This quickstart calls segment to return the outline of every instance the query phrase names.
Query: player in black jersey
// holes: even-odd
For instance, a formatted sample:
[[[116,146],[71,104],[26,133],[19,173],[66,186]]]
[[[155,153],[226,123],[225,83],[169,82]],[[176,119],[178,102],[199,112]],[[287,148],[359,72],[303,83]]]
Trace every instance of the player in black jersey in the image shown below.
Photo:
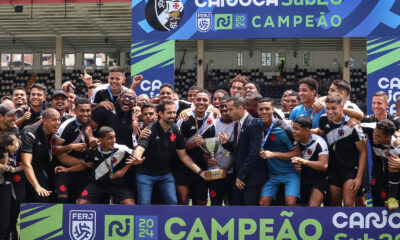
[[[89,122],[91,113],[91,105],[89,100],[84,98],[76,100],[76,106],[75,111],[77,115],[73,118],[69,119],[62,123],[56,135],[56,138],[53,147],[53,154],[56,155],[56,164],[68,167],[81,163],[84,159],[86,155],[88,140],[88,138],[85,133],[85,129]],[[55,190],[57,197],[57,201],[61,203],[74,203],[81,192],[88,182],[88,176],[87,171],[80,171],[82,172],[66,173],[57,173],[55,176]]]
[[[128,188],[125,185],[123,177],[131,166],[126,164],[127,159],[132,159],[133,150],[123,145],[116,144],[116,138],[115,133],[111,127],[104,126],[99,129],[99,137],[100,143],[98,147],[93,149],[90,149],[86,158],[81,162],[68,168],[61,166],[57,166],[54,170],[58,173],[80,172],[84,170],[88,167],[92,169],[92,175],[90,183],[82,191],[78,200],[78,204],[88,204],[102,202],[109,195],[113,196],[115,202],[119,204],[134,205],[134,200],[132,195]]]
[[[395,125],[396,131],[400,130],[400,118],[387,112],[387,108],[389,105],[387,92],[379,91],[374,94],[372,101],[372,109],[374,113],[366,116],[361,120],[361,125],[364,132],[368,137],[371,148],[372,158],[371,182],[366,184],[371,185],[371,191],[373,203],[374,206],[385,206],[384,199],[386,198],[382,198],[382,192],[385,192],[385,188],[387,176],[383,176],[381,159],[377,157],[373,150],[374,146],[373,139],[373,133],[377,122],[384,119],[388,119],[392,121]],[[352,126],[360,122],[354,119],[349,119],[349,125]]]
[[[47,88],[43,85],[35,83],[30,87],[30,91],[29,100],[30,105],[27,110],[23,108],[24,112],[22,114],[26,116],[24,117],[20,116],[22,117],[17,121],[18,123],[17,124],[21,130],[26,126],[33,124],[37,122],[42,119],[43,107],[43,105],[46,100],[47,92]],[[30,114],[25,115],[26,112],[29,112]]]
[[[327,174],[329,155],[328,147],[324,139],[317,135],[311,134],[312,123],[311,118],[304,116],[298,118],[294,121],[292,130],[295,141],[298,142],[302,153],[302,157],[292,157],[292,163],[301,165],[301,184],[300,191],[301,197],[300,202],[311,207],[320,207],[328,189]]]
[[[364,135],[360,127],[356,126],[352,128],[348,126],[347,122],[350,118],[343,113],[343,108],[342,97],[335,93],[330,95],[326,99],[326,105],[327,113],[321,116],[319,123],[319,127],[317,131],[321,136],[326,136],[327,141],[329,148],[329,183],[331,206],[342,206],[342,199],[345,206],[354,206],[357,192],[361,186],[367,161],[367,149]]]
[[[26,177],[31,184],[28,188],[28,192],[27,197],[31,197],[27,201],[40,202],[50,202],[53,200],[51,194],[53,189],[54,173],[54,164],[52,161],[52,148],[53,136],[57,131],[60,125],[60,115],[54,108],[48,108],[43,113],[43,122],[39,124],[34,124],[25,128],[22,133],[21,157]]]
[[[374,201],[378,201],[377,204],[384,201],[387,193],[387,205],[390,210],[397,210],[399,206],[399,200],[400,172],[400,168],[393,167],[388,161],[394,158],[398,158],[400,154],[400,149],[393,146],[396,138],[392,135],[395,133],[395,126],[391,120],[384,119],[375,124],[376,125],[373,132],[373,144],[372,151],[376,160],[380,160],[381,167],[378,179],[375,174],[371,181],[372,191]],[[378,195],[381,199],[381,201],[378,200]]]
[[[196,93],[194,102],[195,110],[189,114],[189,119],[186,121],[179,120],[177,124],[180,128],[185,140],[185,147],[189,155],[198,166],[203,170],[207,170],[207,165],[203,158],[203,150],[200,148],[204,138],[211,138],[215,136],[215,128],[213,124],[215,120],[212,113],[206,112],[209,104],[210,104],[210,96],[208,91],[202,89]],[[177,162],[177,166],[174,170],[174,175],[175,175],[178,197],[178,203],[182,205],[186,205],[190,194],[196,205],[206,205],[207,199],[208,184],[204,179],[189,169],[181,162]]]

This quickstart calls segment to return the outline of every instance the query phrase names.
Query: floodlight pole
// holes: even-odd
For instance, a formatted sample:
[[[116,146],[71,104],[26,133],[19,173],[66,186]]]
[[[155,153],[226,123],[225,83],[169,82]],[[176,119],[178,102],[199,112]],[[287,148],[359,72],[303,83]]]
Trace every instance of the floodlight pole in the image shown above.
[[[204,57],[205,53],[205,45],[204,40],[197,40],[197,86],[204,88],[204,69],[205,61]]]
[[[62,59],[63,55],[62,44],[62,36],[57,35],[56,38],[56,61],[55,80],[55,89],[60,89],[62,84]]]
[[[343,68],[343,79],[349,82],[350,82],[350,38],[343,38],[343,60],[342,64]],[[346,63],[347,61],[347,65]]]

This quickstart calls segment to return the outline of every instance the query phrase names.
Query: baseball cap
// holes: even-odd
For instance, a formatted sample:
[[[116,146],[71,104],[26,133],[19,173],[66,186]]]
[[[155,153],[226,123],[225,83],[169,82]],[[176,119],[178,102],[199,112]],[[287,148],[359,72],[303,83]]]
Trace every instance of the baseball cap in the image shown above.
[[[52,95],[51,100],[60,95],[64,96],[66,99],[67,97],[66,93],[62,90],[58,89],[59,90],[55,90]]]
[[[12,115],[16,113],[17,112],[21,111],[20,109],[14,108],[13,108],[8,104],[2,103],[4,104],[0,104],[0,114],[4,115],[4,114],[8,115]]]

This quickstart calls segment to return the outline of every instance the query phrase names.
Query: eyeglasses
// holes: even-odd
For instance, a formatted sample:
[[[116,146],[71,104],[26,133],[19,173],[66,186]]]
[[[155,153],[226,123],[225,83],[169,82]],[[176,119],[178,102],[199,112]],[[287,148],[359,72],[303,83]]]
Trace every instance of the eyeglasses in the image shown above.
[[[136,99],[132,96],[128,95],[121,95],[121,98],[128,98],[130,100],[134,100]]]

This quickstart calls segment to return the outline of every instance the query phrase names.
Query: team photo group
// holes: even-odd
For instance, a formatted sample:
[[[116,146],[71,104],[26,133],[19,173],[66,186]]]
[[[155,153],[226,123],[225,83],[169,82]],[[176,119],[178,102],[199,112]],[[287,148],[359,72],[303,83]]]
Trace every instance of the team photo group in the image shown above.
[[[399,208],[400,164],[400,118],[387,112],[388,96],[384,91],[375,92],[372,99],[373,114],[367,115],[355,104],[348,100],[351,90],[350,82],[338,79],[332,82],[327,96],[319,95],[318,81],[310,77],[298,80],[297,89],[285,91],[278,105],[268,96],[261,96],[259,85],[246,76],[236,75],[225,89],[218,89],[213,94],[197,86],[190,87],[187,99],[181,99],[170,84],[162,84],[158,96],[137,95],[135,89],[143,81],[143,76],[135,76],[129,86],[123,67],[114,66],[109,69],[108,84],[95,79],[84,71],[81,78],[87,88],[88,96],[75,96],[72,82],[64,82],[61,89],[54,90],[47,104],[47,86],[34,83],[29,89],[15,88],[12,96],[2,96],[0,109],[0,239],[8,239],[9,233],[15,233],[20,204],[25,202],[44,203],[110,204],[142,205],[159,204],[169,205],[256,206],[342,206],[347,207],[366,206],[367,195],[371,193],[373,206],[387,207],[391,211]],[[372,165],[368,163],[368,155],[372,160]]]

